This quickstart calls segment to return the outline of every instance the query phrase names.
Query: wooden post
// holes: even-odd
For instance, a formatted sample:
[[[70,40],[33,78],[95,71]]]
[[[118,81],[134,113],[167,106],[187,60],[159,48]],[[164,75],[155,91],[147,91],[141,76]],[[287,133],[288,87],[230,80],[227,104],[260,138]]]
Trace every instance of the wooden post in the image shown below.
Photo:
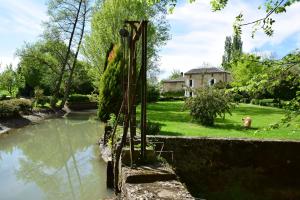
[[[145,160],[146,156],[145,151],[146,153],[146,133],[147,127],[146,114],[147,94],[147,24],[148,22],[147,21],[143,21],[142,38],[142,63],[141,70],[142,70],[141,77],[141,156],[142,160]]]
[[[127,94],[128,106],[127,119],[129,115],[129,114],[132,110],[132,104],[133,86],[133,79],[132,75],[133,73],[133,68],[134,56],[135,52],[134,41],[132,38],[134,33],[132,27],[129,41],[130,57],[128,71],[128,87]],[[131,129],[132,124],[131,121],[131,117],[129,117],[130,135],[130,151],[131,167],[133,167],[133,162],[134,148],[134,144]]]

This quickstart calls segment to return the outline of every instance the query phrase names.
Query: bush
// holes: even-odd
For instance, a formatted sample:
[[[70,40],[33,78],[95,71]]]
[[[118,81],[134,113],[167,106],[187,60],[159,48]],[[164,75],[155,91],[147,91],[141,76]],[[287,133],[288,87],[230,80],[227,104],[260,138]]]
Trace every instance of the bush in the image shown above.
[[[158,135],[160,133],[161,125],[161,124],[154,122],[148,121],[147,123],[146,130],[146,134],[149,135]]]
[[[264,106],[274,106],[275,101],[273,100],[275,99],[263,99],[259,100],[259,105]]]
[[[147,87],[147,101],[150,102],[155,102],[159,100],[160,94],[158,87],[155,85],[151,85],[150,83]]]
[[[6,98],[6,95],[4,94],[0,94],[0,101],[3,100],[7,99]]]
[[[202,88],[204,89],[200,89],[196,90],[196,96],[188,99],[186,102],[186,107],[190,109],[190,113],[192,117],[203,125],[209,126],[213,125],[216,117],[219,116],[224,118],[226,113],[232,114],[231,113],[231,108],[233,108],[233,104],[230,103],[232,99],[230,95],[223,90],[216,89],[210,88]]]
[[[236,102],[240,102],[243,97],[243,96],[237,93],[233,93],[232,96],[233,101]]]
[[[48,103],[50,104],[51,100],[51,97],[49,96],[44,96],[40,98],[37,102],[39,104],[44,105]]]
[[[17,105],[18,111],[27,112],[31,111],[32,109],[32,102],[30,100],[26,99],[14,99],[10,100],[16,107]]]
[[[231,88],[226,90],[228,94],[232,97],[232,101],[234,102],[249,103],[250,103],[250,96],[246,89],[243,87],[233,87],[235,88]]]
[[[146,130],[146,134],[149,135],[158,135],[160,132],[161,128],[161,124],[156,122],[147,121]],[[137,124],[138,129],[139,128],[140,130],[141,125],[139,121]]]
[[[185,97],[161,97],[160,96],[159,101],[183,101],[187,98]]]
[[[241,98],[239,102],[242,103],[250,103],[250,99],[248,98]]]
[[[251,99],[250,103],[254,105],[259,105],[259,99]]]
[[[87,95],[77,94],[73,94],[69,96],[68,101],[69,102],[89,102],[90,100],[89,96]]]
[[[24,99],[14,99],[10,100],[6,100],[0,101],[0,118],[4,118],[15,117],[20,115],[20,112],[27,112],[31,111],[32,107],[32,103],[30,100]]]
[[[176,91],[172,91],[164,92],[161,94],[163,97],[184,97],[185,91],[186,90],[180,90]]]
[[[3,100],[5,101],[0,101],[0,118],[7,118],[15,116],[18,116],[19,115],[18,108],[16,105],[9,101]]]

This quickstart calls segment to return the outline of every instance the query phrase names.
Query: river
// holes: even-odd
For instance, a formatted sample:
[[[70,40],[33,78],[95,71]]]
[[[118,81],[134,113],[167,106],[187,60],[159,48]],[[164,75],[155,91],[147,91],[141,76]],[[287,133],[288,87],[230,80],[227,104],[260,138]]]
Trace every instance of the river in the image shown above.
[[[97,200],[112,196],[113,192],[106,188],[106,166],[99,156],[99,151],[96,143],[104,131],[103,124],[95,120],[95,112],[87,112],[85,113],[73,113],[64,118],[50,119],[38,124],[19,129],[4,137],[0,137],[0,200],[22,200],[26,199],[35,200]]]

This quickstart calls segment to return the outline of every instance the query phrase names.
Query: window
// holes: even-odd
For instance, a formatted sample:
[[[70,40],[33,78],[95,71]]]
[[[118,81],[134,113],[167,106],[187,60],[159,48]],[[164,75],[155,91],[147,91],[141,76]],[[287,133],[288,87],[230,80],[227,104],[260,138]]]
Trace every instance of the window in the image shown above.
[[[193,85],[193,80],[189,80],[189,87],[192,87]]]
[[[216,79],[213,78],[209,80],[208,83],[209,86],[213,86],[216,82]]]
[[[189,97],[192,97],[193,95],[193,93],[191,91],[189,94]]]

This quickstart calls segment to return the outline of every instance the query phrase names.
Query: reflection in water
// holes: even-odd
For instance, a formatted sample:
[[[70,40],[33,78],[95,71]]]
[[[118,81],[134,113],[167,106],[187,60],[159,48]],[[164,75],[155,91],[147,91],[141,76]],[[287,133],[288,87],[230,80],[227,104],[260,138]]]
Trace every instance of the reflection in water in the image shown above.
[[[106,189],[106,172],[105,163],[99,157],[96,142],[103,132],[103,126],[92,118],[95,116],[90,113],[76,113],[62,119],[54,119],[48,120],[41,124],[17,130],[16,134],[12,134],[0,139],[0,199],[6,200],[15,199],[43,199],[56,200],[60,199],[83,200],[91,200],[102,199],[112,195],[112,192]]]

